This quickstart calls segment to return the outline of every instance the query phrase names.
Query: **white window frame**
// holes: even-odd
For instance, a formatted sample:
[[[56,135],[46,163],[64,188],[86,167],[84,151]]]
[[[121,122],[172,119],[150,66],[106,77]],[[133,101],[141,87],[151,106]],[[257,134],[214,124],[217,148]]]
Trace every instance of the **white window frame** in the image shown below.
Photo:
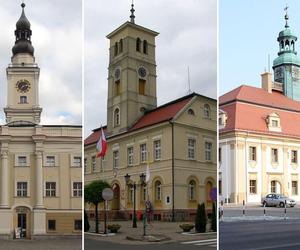
[[[115,169],[119,168],[119,150],[114,150],[113,153],[113,168]]]
[[[205,161],[211,162],[212,160],[212,151],[213,145],[211,141],[205,141],[204,145],[205,149]],[[210,145],[210,147],[209,148],[206,146]]]
[[[188,188],[189,195],[189,199],[190,201],[195,200],[196,200],[196,181],[192,180],[190,180],[189,183],[189,190]],[[193,182],[194,185],[190,184]]]
[[[279,149],[278,148],[271,148],[271,162],[274,163],[278,163],[279,161]],[[276,150],[277,155],[276,156],[277,159],[275,160],[273,160],[273,155],[274,155],[274,157],[275,159],[275,154],[274,154],[273,153],[273,149]]]
[[[153,141],[154,153],[154,160],[161,160],[161,140],[159,139],[160,140],[155,140]]]
[[[291,183],[291,193],[294,197],[295,196],[299,195],[298,188],[298,181],[296,180],[292,180]],[[293,183],[296,182],[296,186],[294,188]],[[294,192],[295,189],[296,192]]]
[[[204,118],[209,119],[211,115],[211,109],[209,104],[204,104],[203,113]]]
[[[128,147],[127,148],[127,162],[128,166],[133,166],[134,156],[134,147],[132,146]]]
[[[27,167],[31,166],[29,164],[29,155],[27,154],[15,154],[15,166],[18,167]],[[26,159],[25,165],[23,162],[22,165],[19,161],[19,157],[25,157]]]
[[[72,184],[72,197],[74,197],[78,198],[82,197],[82,181],[73,181]],[[75,186],[75,185],[80,185],[76,187]],[[81,184],[81,188],[80,186]]]
[[[188,144],[187,142],[188,146],[187,144],[188,148],[187,148],[188,150],[188,155],[187,155],[189,160],[195,160],[196,144],[196,139],[194,138],[188,138]],[[194,143],[191,143],[192,142]]]
[[[30,197],[29,190],[29,183],[28,181],[18,180],[20,181],[16,181],[15,186],[15,196],[19,198],[26,197]],[[19,183],[26,184],[26,189],[23,188],[25,187],[18,188],[18,185]],[[24,192],[26,192],[26,195],[24,195]],[[17,194],[20,192],[20,195]]]
[[[147,159],[147,145],[146,143],[142,143],[141,145],[140,143],[140,163],[146,163]]]
[[[75,153],[77,154],[70,154],[70,157],[71,167],[77,168],[81,168],[82,166],[82,157],[80,153]],[[75,163],[75,158],[80,158],[80,167],[76,161]]]
[[[291,150],[291,164],[298,164],[298,150]],[[294,156],[293,153],[294,151],[296,153],[294,158],[293,156]],[[295,157],[295,161],[294,160]]]
[[[57,194],[58,187],[57,189],[57,182],[55,181],[45,181],[44,186],[44,197],[51,198],[51,197],[55,197],[59,196]],[[55,184],[54,188],[50,185],[51,186],[47,187],[47,184]],[[54,196],[52,193],[54,190]]]
[[[94,154],[91,158],[91,171],[92,173],[97,171],[97,162],[96,157]]]
[[[257,180],[255,179],[250,179],[249,182],[249,194],[252,195],[256,195],[257,193]],[[255,189],[255,192],[252,192],[253,188]],[[252,185],[253,183],[252,182],[256,183],[254,184],[256,185]]]

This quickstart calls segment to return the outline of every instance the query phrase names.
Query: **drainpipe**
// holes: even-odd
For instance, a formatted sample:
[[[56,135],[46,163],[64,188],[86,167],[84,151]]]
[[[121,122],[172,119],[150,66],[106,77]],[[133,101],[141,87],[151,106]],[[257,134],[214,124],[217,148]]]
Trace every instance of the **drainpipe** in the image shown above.
[[[175,181],[175,175],[174,158],[174,124],[171,120],[170,123],[172,127],[172,222],[175,222],[175,191],[174,183]]]

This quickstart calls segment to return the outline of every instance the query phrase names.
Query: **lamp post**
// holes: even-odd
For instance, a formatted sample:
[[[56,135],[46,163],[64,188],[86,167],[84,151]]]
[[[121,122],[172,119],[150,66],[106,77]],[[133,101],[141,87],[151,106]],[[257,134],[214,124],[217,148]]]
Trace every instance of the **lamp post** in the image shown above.
[[[138,184],[137,184],[130,179],[131,176],[128,173],[124,176],[126,184],[129,188],[133,188],[134,192],[134,199],[133,204],[134,202],[133,220],[133,228],[137,228],[137,224],[136,209],[136,188]],[[144,186],[145,184],[145,177],[146,177],[144,173],[143,172],[140,176],[140,180],[141,184],[139,185]]]

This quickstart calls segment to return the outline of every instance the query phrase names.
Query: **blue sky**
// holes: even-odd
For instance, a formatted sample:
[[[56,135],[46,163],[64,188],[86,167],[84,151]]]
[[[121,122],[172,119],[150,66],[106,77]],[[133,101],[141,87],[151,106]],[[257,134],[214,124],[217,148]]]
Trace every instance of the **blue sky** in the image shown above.
[[[285,1],[281,0],[245,0],[241,1],[235,0],[220,0],[219,5],[219,94],[221,95],[243,84],[260,87],[260,74],[264,72],[265,68],[268,69],[268,54],[270,54],[271,68],[273,60],[277,57],[278,48],[277,37],[279,32],[284,29],[285,22],[284,19],[284,7],[288,4],[289,23],[290,27],[300,40],[300,20],[299,15],[300,1],[294,0]],[[296,49],[300,54],[300,41],[296,41]]]

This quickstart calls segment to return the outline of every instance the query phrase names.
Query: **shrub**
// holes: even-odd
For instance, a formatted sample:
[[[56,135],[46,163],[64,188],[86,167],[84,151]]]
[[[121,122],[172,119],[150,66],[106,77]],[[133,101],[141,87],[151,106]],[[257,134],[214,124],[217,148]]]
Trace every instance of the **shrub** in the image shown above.
[[[205,204],[203,203],[200,205],[199,203],[198,206],[195,221],[195,228],[196,232],[202,233],[206,232],[207,217],[205,208]]]
[[[89,231],[90,227],[87,214],[85,210],[84,211],[84,230],[85,232]]]
[[[187,224],[189,223],[185,224],[182,224],[178,226],[185,232],[189,232],[190,231],[194,228],[194,225],[192,224]]]
[[[117,233],[118,231],[121,227],[121,225],[117,224],[112,224],[107,226],[108,230],[112,233]]]

